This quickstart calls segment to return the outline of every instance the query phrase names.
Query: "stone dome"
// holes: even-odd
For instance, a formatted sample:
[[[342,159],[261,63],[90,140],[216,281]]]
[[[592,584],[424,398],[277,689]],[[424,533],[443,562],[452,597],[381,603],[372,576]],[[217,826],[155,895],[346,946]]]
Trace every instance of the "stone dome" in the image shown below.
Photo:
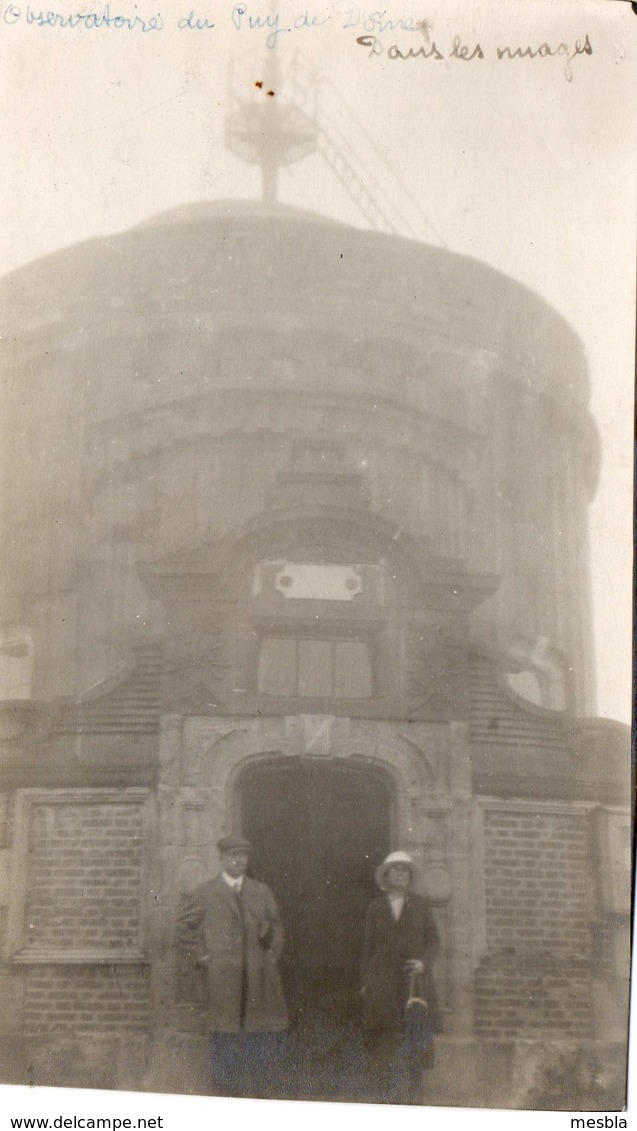
[[[538,393],[584,405],[589,397],[589,376],[582,344],[565,320],[534,292],[479,261],[391,235],[361,230],[294,208],[246,201],[191,204],[166,211],[127,231],[78,243],[16,270],[0,281],[5,334],[43,338],[47,332],[61,338],[71,333],[76,347],[97,330],[106,336],[111,324],[120,335],[129,318],[139,334],[141,324],[159,321],[165,340],[186,315],[205,348],[207,332],[229,322],[260,323],[270,313],[293,314],[297,331],[308,321],[314,326],[345,326],[352,341],[367,349],[378,325],[392,328],[401,365],[400,343],[418,342],[433,361],[445,354],[449,381],[450,342],[464,342],[485,367],[505,364],[510,375]],[[462,378],[468,385],[473,379],[464,366]],[[192,361],[196,359],[196,341],[191,340]],[[418,376],[428,376],[421,362]]]
[[[293,208],[249,202],[201,203],[169,210],[125,232],[79,243],[12,272],[0,284],[7,375],[3,397],[7,435],[4,509],[5,621],[31,624],[34,606],[48,624],[71,592],[84,586],[84,613],[65,611],[66,632],[87,635],[80,623],[104,596],[99,620],[118,638],[123,629],[110,610],[128,601],[128,629],[147,615],[136,577],[137,561],[172,557],[182,545],[204,543],[212,531],[229,540],[235,524],[251,522],[296,475],[300,450],[330,442],[328,457],[355,471],[359,504],[398,526],[429,551],[501,580],[500,592],[477,612],[473,625],[481,643],[500,648],[545,637],[581,669],[582,701],[590,672],[589,590],[586,539],[587,506],[596,484],[599,442],[588,410],[589,376],[582,344],[564,319],[531,290],[478,261],[401,238],[355,228]]]

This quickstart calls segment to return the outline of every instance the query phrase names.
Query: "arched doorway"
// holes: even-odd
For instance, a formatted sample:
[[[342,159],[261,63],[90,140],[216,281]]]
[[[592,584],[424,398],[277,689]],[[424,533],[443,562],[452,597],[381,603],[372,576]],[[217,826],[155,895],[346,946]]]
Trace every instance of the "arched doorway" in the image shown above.
[[[374,872],[390,845],[392,788],[390,776],[380,768],[346,760],[285,757],[255,763],[245,769],[237,782],[241,830],[252,842],[251,873],[271,886],[275,894],[284,920],[286,943],[281,969],[293,1019],[298,1026],[321,1017],[334,1020],[356,1012],[360,984],[359,969],[366,907],[375,893]]]

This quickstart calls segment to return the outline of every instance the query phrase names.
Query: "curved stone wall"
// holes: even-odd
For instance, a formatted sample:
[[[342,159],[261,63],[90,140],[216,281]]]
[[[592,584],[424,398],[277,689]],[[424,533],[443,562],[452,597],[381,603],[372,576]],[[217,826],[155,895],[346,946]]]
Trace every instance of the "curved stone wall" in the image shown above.
[[[76,246],[13,273],[0,286],[13,331],[9,339],[5,411],[14,440],[5,476],[5,623],[30,623],[36,639],[36,694],[76,694],[106,675],[121,658],[121,637],[162,631],[162,611],[145,595],[136,572],[139,559],[169,557],[214,535],[221,537],[273,504],[303,470],[298,452],[312,448],[308,475],[317,475],[321,447],[324,473],[357,479],[360,506],[392,520],[431,552],[501,578],[501,589],[474,614],[472,631],[477,644],[502,650],[546,637],[571,669],[577,709],[590,708],[592,693],[586,514],[597,476],[597,437],[586,407],[589,379],[581,345],[566,323],[537,296],[478,262],[396,238],[352,229],[289,209],[220,204],[177,210],[126,233]]]

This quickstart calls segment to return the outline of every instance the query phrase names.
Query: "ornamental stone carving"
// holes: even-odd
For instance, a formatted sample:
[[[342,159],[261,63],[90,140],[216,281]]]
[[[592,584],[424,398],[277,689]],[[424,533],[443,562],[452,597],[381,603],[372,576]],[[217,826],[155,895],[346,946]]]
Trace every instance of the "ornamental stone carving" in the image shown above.
[[[205,715],[217,712],[225,694],[225,684],[229,668],[226,644],[223,632],[219,630],[214,633],[192,635],[184,633],[172,636],[167,640],[162,678],[162,694],[164,710],[185,715]]]
[[[406,641],[405,684],[405,698],[409,708],[418,717],[448,720],[462,718],[464,714],[464,689],[466,685],[467,652],[464,644],[435,638],[431,639],[426,635],[412,632]]]

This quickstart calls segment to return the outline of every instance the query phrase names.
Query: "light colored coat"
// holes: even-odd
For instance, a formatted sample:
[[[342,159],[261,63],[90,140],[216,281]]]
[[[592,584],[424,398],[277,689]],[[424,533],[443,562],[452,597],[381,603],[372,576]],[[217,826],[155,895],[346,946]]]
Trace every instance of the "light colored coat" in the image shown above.
[[[271,1032],[287,1028],[287,1013],[277,964],[283,947],[283,931],[276,902],[269,887],[246,876],[243,882],[240,908],[235,893],[220,875],[197,888],[184,899],[178,923],[178,943],[185,959],[205,964],[208,976],[208,1006],[210,1030],[214,1032]],[[241,1006],[244,963],[246,987],[244,1022],[241,1026]],[[267,947],[259,940],[267,933]]]

